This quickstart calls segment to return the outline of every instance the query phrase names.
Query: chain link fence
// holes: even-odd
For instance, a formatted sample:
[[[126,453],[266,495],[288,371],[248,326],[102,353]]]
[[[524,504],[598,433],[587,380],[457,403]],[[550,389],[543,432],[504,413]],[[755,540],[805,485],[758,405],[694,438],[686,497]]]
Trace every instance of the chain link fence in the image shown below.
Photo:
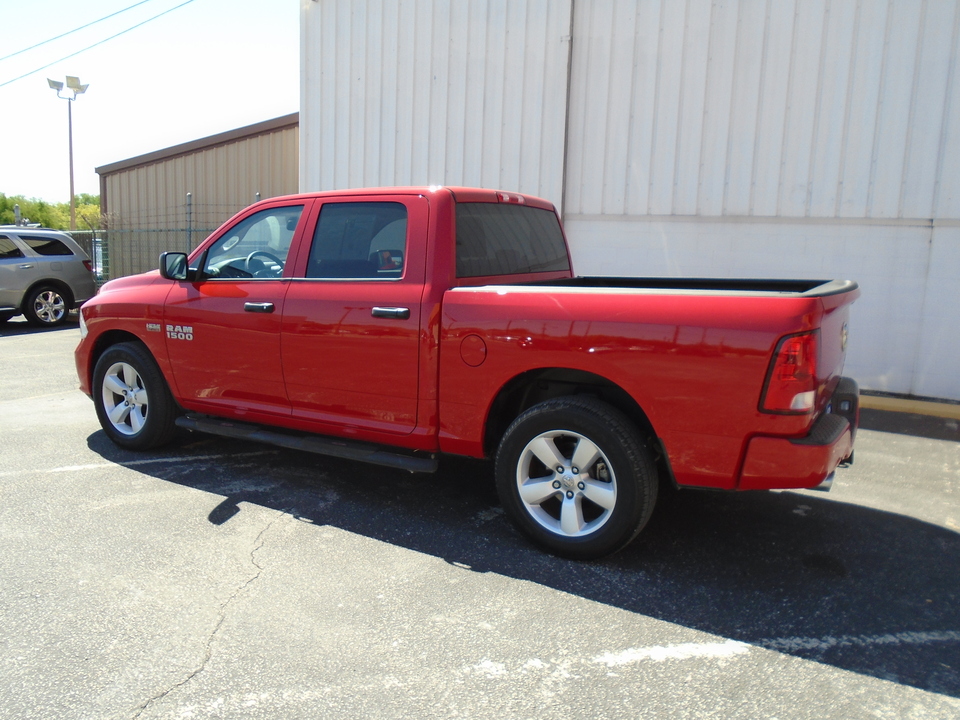
[[[187,193],[184,203],[163,207],[144,208],[122,215],[110,215],[103,217],[108,223],[118,225],[132,225],[136,227],[70,231],[70,235],[87,253],[93,262],[98,283],[102,284],[108,280],[158,269],[159,254],[166,251],[190,252],[202,242],[223,222],[247,205],[241,202],[225,203],[194,202],[193,193]],[[255,202],[261,200],[261,193],[257,192],[251,200]]]
[[[206,238],[216,228],[191,228],[187,229],[122,229],[75,231],[68,233],[87,253],[93,263],[98,284],[117,278],[157,269],[160,253],[167,251],[177,251],[190,252]]]

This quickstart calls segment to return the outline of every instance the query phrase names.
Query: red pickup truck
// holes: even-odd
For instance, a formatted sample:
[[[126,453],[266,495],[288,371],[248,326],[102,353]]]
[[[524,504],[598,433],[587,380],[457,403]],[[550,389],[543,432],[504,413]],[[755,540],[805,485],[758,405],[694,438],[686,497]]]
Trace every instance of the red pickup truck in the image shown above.
[[[849,308],[860,292],[850,281],[577,277],[555,207],[541,198],[456,186],[351,190],[279,197],[257,203],[233,217],[190,254],[164,253],[158,271],[111,281],[81,309],[81,340],[75,354],[81,389],[92,397],[104,433],[124,448],[147,449],[169,442],[177,427],[274,444],[417,471],[434,471],[438,452],[495,459],[495,480],[504,509],[520,530],[549,551],[572,558],[595,558],[621,549],[639,533],[653,511],[659,484],[733,490],[828,487],[836,467],[852,461],[860,395],[855,381],[842,377]]]

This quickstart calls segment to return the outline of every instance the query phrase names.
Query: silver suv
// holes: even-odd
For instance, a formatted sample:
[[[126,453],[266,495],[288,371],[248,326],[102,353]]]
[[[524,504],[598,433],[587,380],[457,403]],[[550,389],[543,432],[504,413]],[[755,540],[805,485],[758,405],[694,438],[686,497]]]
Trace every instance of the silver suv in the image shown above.
[[[0,224],[0,324],[21,313],[32,324],[40,326],[55,326],[65,321],[71,308],[77,307],[97,293],[91,260],[74,240],[64,233],[54,230]]]

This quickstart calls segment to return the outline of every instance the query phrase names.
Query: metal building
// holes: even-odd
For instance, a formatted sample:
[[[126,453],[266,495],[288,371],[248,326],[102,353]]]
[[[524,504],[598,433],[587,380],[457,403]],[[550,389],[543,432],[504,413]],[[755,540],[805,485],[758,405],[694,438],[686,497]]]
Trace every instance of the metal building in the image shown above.
[[[579,274],[855,278],[864,294],[854,307],[847,371],[869,389],[960,400],[960,333],[956,333],[960,293],[960,79],[960,0],[462,0],[451,4],[443,0],[313,0],[302,4],[301,143],[300,185],[303,191],[376,185],[467,184],[522,191],[546,197],[561,207]]]
[[[97,168],[100,178],[101,210],[107,221],[111,278],[156,268],[159,253],[165,250],[193,248],[230,216],[261,198],[296,193],[298,189],[299,138],[298,113],[288,115]]]

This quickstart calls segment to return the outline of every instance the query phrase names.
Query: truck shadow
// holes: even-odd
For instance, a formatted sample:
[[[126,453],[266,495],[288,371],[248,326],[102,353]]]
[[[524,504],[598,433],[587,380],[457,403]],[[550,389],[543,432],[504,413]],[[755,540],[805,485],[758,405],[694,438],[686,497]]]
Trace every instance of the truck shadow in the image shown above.
[[[960,534],[913,518],[796,492],[744,493],[673,492],[664,497],[647,528],[629,548],[610,558],[592,563],[563,560],[538,551],[516,532],[500,511],[488,463],[445,457],[436,475],[419,475],[285,450],[250,457],[251,445],[214,438],[197,443],[195,435],[161,451],[156,465],[141,462],[150,455],[122,452],[99,431],[88,438],[90,449],[120,465],[137,459],[136,471],[226,497],[205,511],[211,524],[227,524],[247,502],[282,511],[314,525],[327,525],[447,560],[477,572],[491,572],[532,582],[635,613],[866,675],[960,698]],[[159,458],[198,456],[198,472],[184,472]],[[222,455],[213,473],[201,456]]]

